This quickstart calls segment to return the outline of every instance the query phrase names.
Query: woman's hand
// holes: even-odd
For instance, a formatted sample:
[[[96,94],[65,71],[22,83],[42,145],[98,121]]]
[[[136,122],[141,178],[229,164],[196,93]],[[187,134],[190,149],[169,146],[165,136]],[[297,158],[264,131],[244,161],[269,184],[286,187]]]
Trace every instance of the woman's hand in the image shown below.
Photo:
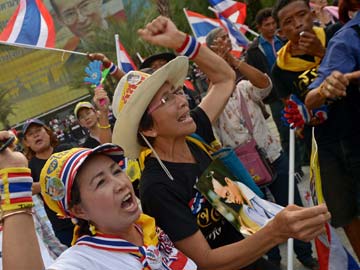
[[[108,106],[109,108],[110,101],[106,91],[104,90],[102,86],[98,86],[100,87],[96,87],[94,91],[94,95],[93,100],[98,110],[103,111],[101,112],[106,111],[106,113],[109,109]]]
[[[2,169],[12,167],[26,167],[28,166],[28,162],[26,158],[22,153],[18,152],[14,152],[8,148],[7,148],[0,152],[0,169]],[[10,138],[10,137],[14,135],[10,132],[8,131],[0,131],[0,141],[5,141]]]
[[[169,19],[163,16],[159,16],[151,22],[146,25],[144,29],[139,29],[138,32],[139,36],[146,41],[152,44],[174,49],[178,49],[184,42],[186,37],[186,34],[178,30],[174,23]]]
[[[293,238],[298,239],[304,241],[309,241],[313,239],[326,231],[325,224],[330,221],[331,216],[325,204],[323,204],[316,206],[307,208],[301,207],[294,205],[290,205],[280,212],[269,222],[267,226],[272,226],[275,235],[276,233],[280,243],[284,242],[289,238]]]

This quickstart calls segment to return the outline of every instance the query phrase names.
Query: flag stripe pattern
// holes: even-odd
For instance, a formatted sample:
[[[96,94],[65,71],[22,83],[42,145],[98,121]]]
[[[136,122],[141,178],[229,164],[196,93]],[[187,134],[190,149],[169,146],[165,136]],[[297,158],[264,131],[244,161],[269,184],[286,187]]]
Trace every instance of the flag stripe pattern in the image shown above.
[[[12,43],[17,43],[33,45],[40,47],[55,47],[55,29],[51,14],[50,14],[41,0],[21,0],[18,7],[5,28],[0,35],[0,40]]]
[[[246,18],[246,4],[244,3],[234,1],[230,0],[208,0],[211,5],[223,16],[226,18],[230,19],[231,21],[235,23],[239,23],[243,24]]]
[[[136,66],[131,58],[120,41],[118,43],[120,50],[120,60],[121,66],[120,68],[126,73],[132,70],[137,70]]]
[[[206,35],[212,30],[214,29],[222,26],[219,20],[217,19],[212,19],[195,12],[187,10],[185,10],[185,13],[189,23],[198,41],[202,44],[204,44],[206,39]]]

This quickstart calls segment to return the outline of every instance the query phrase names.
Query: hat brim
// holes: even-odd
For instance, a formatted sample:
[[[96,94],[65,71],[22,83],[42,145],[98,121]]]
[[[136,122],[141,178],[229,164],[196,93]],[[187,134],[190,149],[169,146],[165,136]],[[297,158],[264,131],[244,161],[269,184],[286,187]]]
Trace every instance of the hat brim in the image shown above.
[[[141,118],[155,95],[163,84],[168,81],[170,83],[175,87],[183,85],[188,71],[188,60],[186,57],[180,56],[171,61],[156,71],[149,77],[145,80],[142,83],[130,98],[119,113],[118,113],[112,136],[112,142],[121,146],[124,150],[125,156],[132,159],[138,158],[141,150],[141,146],[138,142],[137,137],[138,130]]]
[[[46,162],[40,174],[40,181],[41,193],[48,207],[60,216],[69,218],[71,217],[68,211],[61,202],[65,195],[61,198],[57,199],[53,199],[47,192],[47,181],[48,181],[54,178],[59,178],[63,184],[65,190],[66,196],[69,196],[67,200],[70,200],[72,186],[77,173],[80,167],[85,163],[87,159],[95,154],[103,154],[109,157],[121,166],[124,171],[125,169],[125,159],[123,149],[117,145],[109,143],[107,143],[91,149],[81,148],[73,148],[69,150],[53,154]],[[76,166],[76,173],[72,175],[70,180],[66,181],[68,187],[64,184],[64,180],[58,176],[63,170],[64,166],[71,167]],[[63,177],[69,177],[68,174],[63,173]],[[75,158],[75,155],[80,154],[81,151],[81,156]],[[69,162],[73,162],[71,166],[69,166]],[[120,164],[122,160],[124,162]]]
[[[157,60],[162,59],[166,60],[168,62],[176,58],[176,56],[174,53],[166,52],[164,53],[156,54],[149,57],[144,60],[144,62],[142,62],[139,68],[140,69],[149,68],[152,63]]]

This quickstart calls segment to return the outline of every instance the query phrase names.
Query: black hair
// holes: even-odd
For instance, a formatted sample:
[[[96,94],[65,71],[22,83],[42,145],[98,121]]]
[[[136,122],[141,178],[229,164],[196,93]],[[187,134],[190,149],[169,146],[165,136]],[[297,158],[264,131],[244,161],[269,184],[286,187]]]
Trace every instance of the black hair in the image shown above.
[[[258,26],[261,26],[264,20],[270,17],[272,17],[272,8],[268,7],[269,8],[264,8],[258,11],[255,18],[255,21]]]
[[[206,43],[207,47],[211,49],[212,44],[213,46],[214,41],[217,37],[220,32],[224,30],[222,27],[218,27],[213,29],[207,34],[206,39]]]
[[[281,10],[288,5],[293,2],[300,1],[301,1],[305,2],[308,7],[310,8],[309,0],[277,0],[277,1],[273,8],[272,12],[272,16],[276,22],[279,27],[279,19],[278,14],[280,11]]]
[[[144,131],[152,128],[154,123],[151,114],[148,114],[148,110],[146,110],[142,116],[139,125],[139,130],[138,128],[137,138],[138,142],[141,146],[148,147],[144,140],[140,134],[141,131]],[[152,145],[155,139],[154,137],[147,137],[144,135],[151,145]]]

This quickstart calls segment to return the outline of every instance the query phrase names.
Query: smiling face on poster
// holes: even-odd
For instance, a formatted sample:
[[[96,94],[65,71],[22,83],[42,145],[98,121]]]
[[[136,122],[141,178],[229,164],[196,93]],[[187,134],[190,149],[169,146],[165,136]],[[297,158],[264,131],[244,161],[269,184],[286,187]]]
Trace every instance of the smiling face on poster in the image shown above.
[[[21,123],[30,118],[45,114],[76,102],[89,94],[86,86],[74,89],[71,85],[75,80],[74,76],[84,71],[84,66],[80,65],[78,60],[85,61],[85,57],[67,53],[19,48],[0,44],[0,63],[5,67],[0,74],[0,91],[7,91],[7,100],[14,112],[7,116],[11,126]],[[106,30],[110,20],[116,22],[124,19],[125,14],[122,0],[44,0],[44,4],[53,19],[56,33],[55,47],[73,51],[87,52],[86,45],[94,40],[101,41],[96,34],[103,35],[108,33],[100,30]],[[21,0],[0,0],[0,34],[16,10]],[[34,23],[33,19],[26,23]],[[35,26],[30,26],[30,29],[35,29]]]

